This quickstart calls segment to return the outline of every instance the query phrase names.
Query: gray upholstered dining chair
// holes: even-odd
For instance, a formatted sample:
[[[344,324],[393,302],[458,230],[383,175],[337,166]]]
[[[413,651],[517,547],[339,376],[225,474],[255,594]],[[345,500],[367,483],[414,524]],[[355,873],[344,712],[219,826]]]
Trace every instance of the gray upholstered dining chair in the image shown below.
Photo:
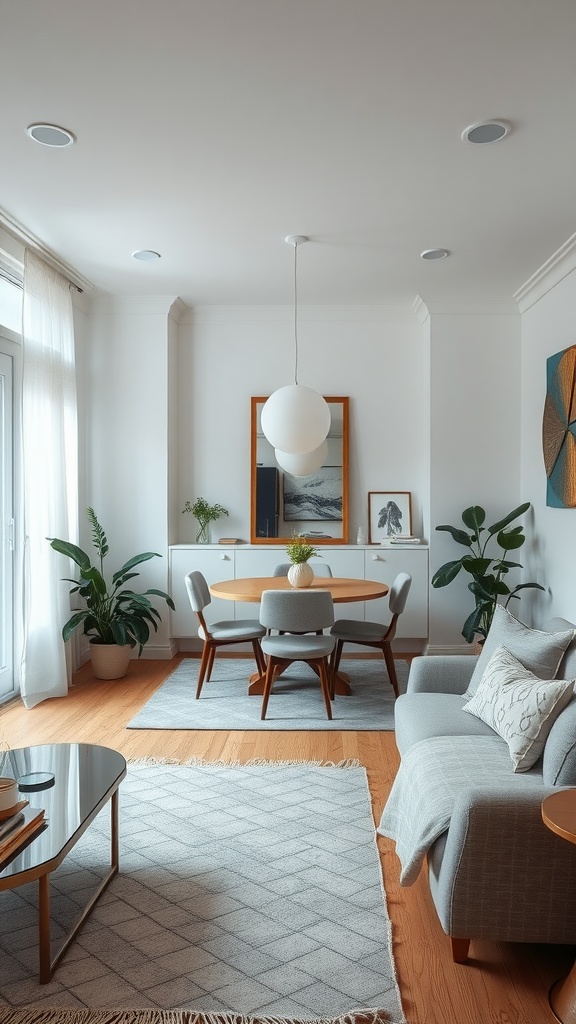
[[[332,578],[333,575],[330,567],[327,563],[318,561],[311,561],[310,564],[313,569],[315,577]],[[292,563],[288,562],[289,563],[279,563],[275,568],[273,572],[273,577],[278,577],[287,576]]]
[[[261,719],[265,719],[269,699],[275,679],[288,663],[302,661],[312,666],[318,673],[328,718],[332,720],[331,699],[331,688],[329,672],[329,658],[335,646],[335,638],[320,632],[334,623],[334,614],[332,597],[329,591],[317,589],[313,590],[297,590],[263,591],[260,609],[260,620],[263,628],[283,631],[278,635],[267,635],[262,640],[262,650],[267,656],[266,676],[261,714]]]
[[[399,693],[397,678],[391,644],[397,629],[398,618],[404,610],[413,577],[406,573],[398,573],[391,587],[389,594],[389,608],[392,616],[388,625],[375,622],[340,619],[336,620],[330,632],[336,641],[331,660],[331,686],[338,670],[344,643],[351,643],[376,648],[382,651],[391,684],[396,697]]]
[[[260,644],[261,639],[265,634],[266,630],[257,619],[222,620],[208,625],[204,618],[203,609],[211,603],[211,595],[205,578],[200,571],[192,571],[185,576],[185,583],[191,606],[199,621],[198,636],[204,641],[195,699],[199,698],[205,678],[210,680],[216,649],[226,645],[243,642],[251,642],[258,671],[263,675],[266,669],[265,661]]]

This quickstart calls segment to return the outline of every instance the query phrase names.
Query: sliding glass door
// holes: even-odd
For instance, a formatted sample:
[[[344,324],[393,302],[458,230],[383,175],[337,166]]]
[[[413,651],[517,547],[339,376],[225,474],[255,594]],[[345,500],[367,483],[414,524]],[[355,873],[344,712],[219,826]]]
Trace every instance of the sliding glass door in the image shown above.
[[[14,484],[13,461],[14,442],[13,391],[14,374],[13,369],[13,358],[4,351],[3,339],[0,332],[0,538],[0,703],[13,695],[15,687],[14,682]]]

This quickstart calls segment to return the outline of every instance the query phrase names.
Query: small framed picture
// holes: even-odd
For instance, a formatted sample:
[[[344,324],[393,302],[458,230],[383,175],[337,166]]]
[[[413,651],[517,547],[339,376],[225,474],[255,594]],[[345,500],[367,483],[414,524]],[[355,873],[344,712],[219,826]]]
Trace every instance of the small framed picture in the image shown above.
[[[412,531],[411,510],[411,492],[369,492],[368,497],[369,544],[376,544],[384,540],[400,536],[410,536]]]

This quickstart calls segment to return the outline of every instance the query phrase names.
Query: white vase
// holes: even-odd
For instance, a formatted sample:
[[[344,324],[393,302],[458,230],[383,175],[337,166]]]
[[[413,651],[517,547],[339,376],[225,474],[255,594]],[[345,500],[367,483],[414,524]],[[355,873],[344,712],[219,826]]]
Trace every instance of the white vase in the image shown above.
[[[307,561],[302,563],[296,563],[292,564],[288,571],[288,579],[293,588],[304,588],[310,586],[314,578],[314,573],[312,568]]]

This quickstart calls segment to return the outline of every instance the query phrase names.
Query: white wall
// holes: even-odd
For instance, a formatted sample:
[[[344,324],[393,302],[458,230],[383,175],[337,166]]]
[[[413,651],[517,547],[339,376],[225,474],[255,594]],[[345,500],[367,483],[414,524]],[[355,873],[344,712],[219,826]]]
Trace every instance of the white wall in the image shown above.
[[[110,547],[106,569],[115,571],[132,556],[145,551],[154,551],[161,555],[136,568],[141,575],[138,584],[168,590],[168,530],[169,485],[168,462],[170,424],[169,407],[169,354],[171,297],[152,297],[143,300],[102,300],[93,304],[91,315],[91,335],[86,354],[86,500],[94,509],[107,535]],[[168,638],[169,611],[164,602],[157,601],[162,621],[146,649],[146,657],[162,657],[169,653]],[[86,526],[82,524],[87,543]]]
[[[557,614],[576,622],[576,510],[546,507],[546,479],[542,451],[542,420],[546,390],[546,361],[548,357],[576,343],[576,270],[573,270],[525,312],[522,318],[522,395],[521,418],[522,442],[522,490],[533,501],[535,541],[531,548],[528,569],[531,579],[548,587],[548,594],[537,596],[537,622]]]
[[[547,583],[552,581],[558,612],[571,614],[564,571],[571,513],[546,510],[540,438],[546,355],[571,343],[569,306],[573,287],[565,283],[566,294],[526,314],[523,374],[521,379],[520,316],[504,310],[438,309],[422,316],[377,308],[303,308],[299,317],[299,381],[330,394],[350,397],[350,542],[354,542],[358,525],[367,526],[367,495],[370,490],[409,490],[413,497],[413,530],[431,542],[431,571],[461,553],[446,534],[434,531],[438,523],[458,524],[462,510],[471,503],[484,505],[490,523],[526,499],[535,504],[535,529],[549,515],[555,538],[546,537]],[[86,362],[87,426],[86,493],[108,531],[114,560],[150,548],[165,556],[143,566],[143,582],[166,589],[168,544],[192,542],[196,530],[192,517],[181,513],[185,501],[201,496],[224,505],[231,514],[217,523],[213,534],[248,538],[250,502],[250,396],[267,394],[293,379],[293,311],[289,308],[180,308],[165,297],[94,304]],[[432,651],[466,649],[460,631],[472,602],[463,580],[442,591],[430,589],[430,638]],[[147,656],[166,650],[166,614],[161,633]],[[557,523],[567,526],[563,539],[556,545]],[[528,619],[529,602],[522,598],[522,616]],[[529,578],[541,580],[530,563]]]
[[[411,490],[415,533],[422,531],[423,425],[424,367],[417,321],[410,312],[396,313],[377,308],[345,308],[301,308],[299,312],[299,383],[310,385],[325,394],[350,397],[350,542],[355,542],[358,526],[368,527],[368,491]],[[200,308],[185,314],[181,321],[178,384],[179,426],[179,507],[199,496],[224,505],[230,512],[215,525],[212,535],[249,538],[250,490],[250,397],[263,396],[294,380],[293,310],[284,307]],[[191,516],[183,516],[179,540],[183,543],[195,540],[195,522]]]
[[[518,314],[477,309],[467,312],[442,310],[430,315],[429,348],[429,413],[428,435],[430,470],[430,576],[445,562],[460,558],[466,553],[465,548],[456,544],[448,533],[435,531],[438,525],[446,524],[465,529],[460,513],[473,504],[485,508],[487,525],[497,521],[520,504],[520,318]],[[471,576],[462,572],[448,587],[430,591],[429,649],[434,654],[466,647],[461,630],[475,603],[467,588]]]

